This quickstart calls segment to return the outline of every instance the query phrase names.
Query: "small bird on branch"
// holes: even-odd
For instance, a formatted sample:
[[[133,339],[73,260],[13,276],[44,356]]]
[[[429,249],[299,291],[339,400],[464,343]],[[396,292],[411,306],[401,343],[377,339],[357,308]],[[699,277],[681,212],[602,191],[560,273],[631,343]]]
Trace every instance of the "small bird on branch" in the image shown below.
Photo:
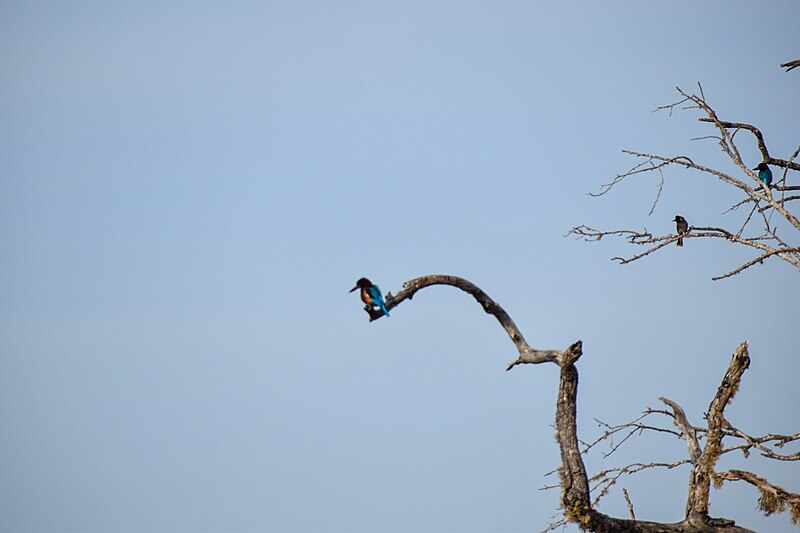
[[[771,185],[773,178],[772,172],[769,168],[766,162],[763,162],[753,169],[754,171],[758,170],[758,179],[764,183],[764,185],[769,186]]]
[[[679,215],[676,215],[673,221],[676,222],[677,233],[680,235],[685,235],[688,231],[688,224],[685,218]],[[683,238],[679,237],[677,241],[677,246],[683,247]]]
[[[379,307],[387,317],[390,316],[385,304],[383,296],[378,286],[373,284],[369,279],[362,277],[356,283],[356,285],[348,292],[352,292],[360,288],[360,296],[362,301],[367,305],[370,310],[375,307]]]

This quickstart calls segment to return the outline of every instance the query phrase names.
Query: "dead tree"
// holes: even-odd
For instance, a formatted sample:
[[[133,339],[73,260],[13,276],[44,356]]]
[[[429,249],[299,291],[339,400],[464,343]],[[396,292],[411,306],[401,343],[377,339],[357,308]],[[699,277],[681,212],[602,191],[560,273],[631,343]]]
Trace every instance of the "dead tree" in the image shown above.
[[[517,349],[518,357],[508,365],[507,371],[521,364],[554,363],[560,367],[560,382],[556,403],[556,434],[561,453],[561,464],[559,468],[563,522],[575,522],[582,530],[600,533],[624,532],[649,533],[743,533],[752,531],[736,525],[733,520],[708,516],[710,484],[718,486],[728,481],[744,481],[754,486],[760,494],[759,505],[765,514],[789,510],[792,523],[800,522],[800,494],[790,492],[753,473],[741,470],[717,471],[714,466],[721,455],[738,451],[747,456],[754,450],[769,458],[784,461],[800,461],[800,453],[781,453],[786,444],[800,442],[800,434],[752,436],[732,425],[725,417],[724,411],[738,389],[743,375],[750,363],[746,340],[735,351],[727,371],[709,406],[706,428],[693,426],[681,407],[674,401],[662,397],[669,410],[650,410],[632,422],[616,427],[608,426],[604,436],[582,450],[577,433],[577,403],[578,371],[576,364],[582,354],[582,343],[579,339],[563,350],[535,348],[528,343],[510,315],[481,289],[466,279],[447,275],[429,275],[407,281],[398,295],[386,294],[386,305],[389,310],[412,298],[420,290],[433,285],[445,285],[457,288],[473,296],[486,313],[493,315],[504,329]],[[598,511],[597,506],[600,497],[624,474],[659,466],[655,464],[629,465],[621,469],[608,470],[589,479],[582,455],[595,444],[619,432],[640,432],[645,429],[668,432],[683,437],[687,446],[687,458],[675,463],[691,465],[688,487],[688,497],[683,521],[673,523],[658,523],[636,519],[630,499],[626,497],[632,517],[628,519],[613,517]],[[659,413],[672,420],[677,430],[645,425],[642,419]],[[383,311],[366,306],[371,321],[379,319],[384,315]],[[592,500],[592,481],[599,494]],[[705,442],[701,447],[699,435],[703,435]]]
[[[657,108],[671,112],[677,108],[697,110],[701,113],[700,121],[714,126],[716,133],[694,140],[715,140],[725,155],[741,172],[727,173],[697,162],[685,154],[668,156],[623,150],[640,161],[628,171],[618,175],[592,196],[603,196],[626,179],[631,179],[646,173],[655,172],[660,176],[656,197],[649,214],[655,210],[665,182],[664,170],[673,167],[682,167],[695,171],[738,189],[741,199],[727,209],[724,213],[742,213],[749,208],[749,212],[727,228],[704,225],[701,220],[689,220],[692,224],[686,233],[659,235],[654,234],[645,228],[641,231],[628,229],[602,230],[583,225],[572,228],[568,234],[587,241],[597,241],[610,236],[625,238],[630,244],[647,247],[644,251],[629,257],[612,258],[622,264],[632,263],[651,254],[680,239],[721,239],[738,246],[753,249],[755,256],[725,273],[711,278],[716,281],[735,275],[770,258],[781,259],[800,271],[800,247],[796,244],[800,239],[800,220],[792,211],[793,202],[800,199],[800,184],[789,185],[790,171],[800,172],[800,164],[796,160],[800,154],[800,146],[787,159],[773,156],[769,151],[762,132],[751,124],[722,120],[707,102],[700,86],[698,94],[689,94],[678,88],[681,99],[675,103]],[[761,156],[761,161],[745,161],[737,144],[736,135],[743,131],[750,134]],[[767,186],[760,181],[753,167],[762,162],[782,170],[771,185]]]

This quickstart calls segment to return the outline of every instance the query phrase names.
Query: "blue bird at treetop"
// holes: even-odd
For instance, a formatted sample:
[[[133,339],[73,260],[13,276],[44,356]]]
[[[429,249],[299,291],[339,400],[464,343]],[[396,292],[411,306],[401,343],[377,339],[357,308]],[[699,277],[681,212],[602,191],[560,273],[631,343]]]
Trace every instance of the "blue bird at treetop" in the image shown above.
[[[379,307],[386,316],[390,316],[382,294],[378,286],[373,284],[369,279],[362,277],[356,282],[356,286],[352,288],[349,292],[352,292],[360,288],[360,296],[362,301],[371,308],[374,307]]]
[[[772,182],[773,176],[771,171],[766,163],[762,162],[756,167],[752,170],[758,170],[758,179],[763,182],[766,186],[770,186]]]

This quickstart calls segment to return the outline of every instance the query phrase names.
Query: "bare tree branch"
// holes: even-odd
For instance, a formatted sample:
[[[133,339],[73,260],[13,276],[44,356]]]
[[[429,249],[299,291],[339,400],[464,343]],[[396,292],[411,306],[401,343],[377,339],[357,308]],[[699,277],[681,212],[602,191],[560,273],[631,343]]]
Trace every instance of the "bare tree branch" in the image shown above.
[[[684,411],[678,404],[667,398],[661,397],[659,399],[673,410],[675,424],[680,430],[683,437],[686,441],[692,463],[696,464],[701,457],[701,453],[697,437],[697,433],[694,427],[689,423]]]
[[[770,515],[776,512],[783,512],[789,509],[791,522],[795,524],[800,523],[800,494],[792,493],[776,485],[772,484],[765,479],[752,473],[740,470],[730,470],[730,471],[719,473],[715,475],[715,480],[716,484],[720,485],[725,481],[735,481],[740,480],[745,481],[756,487],[759,491],[761,495],[759,499],[759,507],[766,515]]]
[[[582,341],[577,341],[564,350],[536,350],[529,345],[508,313],[482,290],[468,280],[454,276],[432,275],[409,280],[397,295],[387,294],[386,306],[390,309],[413,297],[419,290],[434,285],[450,285],[472,295],[485,311],[495,317],[517,347],[519,358],[508,366],[509,370],[518,364],[552,362],[560,367],[559,389],[556,401],[556,436],[561,454],[561,465],[558,470],[561,480],[561,503],[565,521],[577,523],[581,529],[599,533],[753,533],[728,519],[712,518],[707,514],[710,481],[741,479],[757,485],[762,495],[762,509],[768,513],[790,507],[794,516],[797,496],[772,485],[754,475],[734,470],[719,475],[712,468],[722,453],[740,450],[746,455],[753,447],[769,458],[774,453],[785,460],[794,460],[793,455],[780,455],[766,444],[778,447],[800,440],[800,434],[751,437],[731,425],[724,417],[724,410],[738,389],[741,378],[749,363],[746,340],[735,352],[725,376],[708,410],[708,430],[692,427],[682,408],[676,403],[665,398],[661,399],[672,411],[648,409],[630,423],[614,427],[598,421],[606,429],[603,436],[581,450],[577,432],[577,399],[578,373],[576,363],[582,355]],[[623,476],[655,468],[673,469],[685,464],[693,464],[685,520],[675,523],[661,523],[636,520],[627,490],[625,496],[632,519],[613,518],[597,510],[598,503]],[[653,431],[685,437],[691,458],[667,462],[640,462],[608,469],[589,478],[581,455],[599,443],[609,439],[612,453],[632,436],[646,431]],[[680,432],[644,423],[645,418],[658,414],[672,418]],[[722,440],[726,437],[744,440],[744,444],[723,449]],[[697,433],[705,433],[706,443],[701,452]],[[382,314],[369,308],[370,320],[379,319]],[[623,434],[622,442],[614,443],[612,439],[615,434]],[[560,521],[549,526],[548,530],[566,522]]]
[[[635,166],[627,172],[616,176],[610,183],[602,185],[599,193],[588,193],[589,196],[598,197],[603,195],[610,191],[612,187],[625,178],[629,176],[645,172],[654,171],[658,171],[660,179],[656,196],[648,215],[653,213],[663,190],[664,182],[664,177],[662,168],[685,157],[679,156],[672,161],[668,162],[662,162],[657,165],[651,160],[640,163]],[[641,168],[648,165],[648,168]]]
[[[796,60],[794,60],[781,64],[780,67],[785,68],[786,68],[787,73],[788,72],[797,67],[800,66],[800,59]]]
[[[639,232],[631,230],[624,230],[602,231],[583,225],[571,229],[567,235],[574,235],[579,239],[589,242],[598,241],[607,236],[621,236],[627,239],[630,244],[641,245],[652,244],[656,245],[640,253],[627,258],[613,257],[612,259],[624,265],[638,260],[659,250],[680,238],[716,238],[723,239],[757,249],[763,254],[723,275],[713,277],[712,280],[717,280],[732,276],[756,264],[760,264],[769,257],[776,255],[796,268],[800,270],[800,247],[793,247],[783,246],[779,248],[774,248],[763,243],[770,240],[780,241],[776,235],[760,236],[747,238],[737,234],[732,234],[723,228],[700,226],[690,226],[686,234],[669,234],[662,236],[655,236],[646,230]],[[786,243],[777,242],[782,245]]]
[[[623,492],[629,511],[632,520],[636,521],[635,511],[634,513],[634,508],[629,495],[627,489],[623,488]]]
[[[800,171],[800,164],[788,160],[770,157],[770,155],[762,133],[758,128],[750,124],[738,122],[721,121],[717,121],[716,124],[724,128],[737,130],[742,129],[750,131],[756,139],[758,148],[762,155],[763,161],[767,164],[797,171]],[[716,123],[712,118],[703,117],[697,120],[701,122]]]
[[[690,463],[690,459],[683,459],[670,463],[657,462],[651,463],[634,463],[621,467],[617,467],[604,470],[593,476],[589,481],[595,483],[592,489],[593,493],[599,491],[593,501],[593,506],[596,507],[602,498],[607,495],[610,490],[623,475],[633,475],[648,469],[661,468],[671,470],[677,467]]]
[[[741,450],[745,457],[749,456],[751,449],[755,448],[760,451],[762,455],[771,459],[786,461],[800,461],[800,451],[795,453],[785,454],[779,453],[772,449],[765,446],[767,443],[777,448],[783,448],[786,444],[794,442],[800,442],[800,433],[789,435],[770,434],[758,437],[751,436],[734,426],[725,419],[725,426],[724,430],[727,435],[744,440],[745,444],[738,445],[725,449],[723,453],[732,451]]]
[[[656,410],[647,408],[643,413],[633,420],[626,423],[613,426],[595,418],[595,420],[600,426],[605,428],[605,432],[593,442],[585,445],[581,453],[586,454],[598,444],[607,440],[609,441],[609,451],[602,454],[605,459],[611,455],[630,438],[635,435],[640,435],[645,431],[649,431],[672,434],[679,438],[681,437],[681,433],[668,429],[642,423],[641,421],[653,414],[659,414],[674,417],[673,414],[663,410]],[[615,435],[621,431],[626,433],[620,441],[614,442]]]
[[[755,188],[749,186],[745,182],[718,170],[706,166],[693,163],[687,156],[680,156],[671,158],[628,150],[622,152],[641,158],[646,158],[650,161],[661,161],[663,165],[656,165],[655,168],[661,168],[665,166],[677,164],[695,170],[715,176],[721,181],[740,189],[754,201],[764,201],[774,208],[796,228],[800,230],[800,221],[774,200],[771,193],[771,187],[765,188],[759,185]],[[757,184],[761,183],[757,176],[739,159],[733,161]],[[731,158],[738,158],[738,151],[730,147],[726,143],[727,152]],[[638,172],[645,172],[653,170],[653,168],[644,168]],[[621,179],[611,184],[617,184]],[[790,165],[797,165],[795,162]]]
[[[723,430],[725,426],[724,410],[737,391],[743,374],[749,366],[750,360],[747,347],[747,340],[737,348],[733,355],[728,369],[718,390],[709,407],[707,415],[708,427],[708,433],[706,437],[706,443],[699,457],[695,462],[690,478],[689,495],[686,511],[686,517],[701,516],[707,516],[709,505],[709,487],[714,465],[722,451],[721,441],[724,435]]]
[[[746,204],[753,204],[737,233],[719,228],[692,227],[689,234],[656,236],[645,230],[641,232],[624,229],[608,231],[597,230],[585,225],[574,227],[568,233],[587,241],[598,241],[605,236],[623,237],[631,244],[652,245],[642,252],[628,257],[614,257],[621,265],[636,261],[656,252],[679,238],[722,238],[734,244],[757,249],[760,254],[712,280],[720,280],[733,276],[771,257],[777,257],[800,270],[800,250],[797,246],[798,235],[793,235],[792,246],[779,238],[771,221],[773,214],[788,222],[789,226],[800,232],[800,220],[787,207],[795,200],[800,200],[800,195],[786,195],[787,191],[800,190],[797,186],[787,184],[788,171],[800,171],[800,163],[795,161],[800,153],[800,147],[787,159],[772,156],[760,129],[751,124],[721,120],[707,102],[701,86],[697,96],[676,88],[682,99],[656,109],[671,112],[677,108],[698,110],[706,116],[698,118],[701,122],[713,124],[717,130],[716,134],[699,138],[716,140],[725,154],[741,172],[741,177],[696,162],[686,155],[666,156],[629,150],[622,150],[640,161],[625,173],[617,175],[611,182],[603,185],[598,193],[591,193],[590,196],[603,196],[626,179],[643,173],[656,171],[660,174],[657,194],[648,214],[653,214],[664,187],[664,169],[676,166],[710,176],[739,190],[745,197],[724,212],[729,213]],[[746,131],[752,134],[764,162],[775,167],[783,168],[783,176],[766,187],[751,168],[756,162],[746,164],[735,141],[738,131]],[[744,231],[758,220],[763,224],[763,235],[746,236]]]
[[[732,520],[712,518],[708,516],[707,512],[687,514],[685,521],[672,524],[623,519],[611,517],[595,510],[590,499],[589,483],[579,449],[576,428],[576,417],[578,373],[573,363],[581,356],[581,344],[575,343],[565,353],[573,354],[562,359],[559,391],[557,399],[556,418],[556,436],[561,450],[562,464],[560,469],[562,492],[562,506],[567,520],[578,524],[581,529],[600,533],[623,532],[650,533],[676,533],[701,532],[752,533],[748,529],[737,526]],[[646,464],[624,466],[609,478],[608,483],[613,484],[620,476],[633,470],[649,468]],[[651,463],[654,467],[661,466],[666,468],[679,466],[681,460],[673,465]],[[729,399],[729,395],[718,392],[717,397]],[[719,408],[719,401],[711,403],[714,408]],[[706,477],[706,496],[710,478]]]
[[[800,248],[787,248],[789,249],[777,250],[771,250],[761,255],[725,274],[718,276],[712,277],[713,281],[724,279],[740,273],[744,270],[756,264],[761,264],[763,260],[771,256],[785,253],[789,254],[799,252]],[[788,256],[787,261],[794,264],[796,261],[795,257]]]
[[[410,280],[404,283],[404,289],[396,295],[389,293],[385,297],[386,308],[390,310],[406,300],[411,300],[418,290],[434,285],[448,285],[459,289],[473,296],[483,308],[485,312],[494,316],[505,330],[518,350],[519,357],[508,366],[507,371],[519,364],[527,363],[536,364],[547,362],[555,362],[560,364],[565,352],[551,349],[545,350],[539,350],[532,347],[528,344],[521,332],[508,313],[475,284],[463,278],[449,275],[429,275]],[[370,322],[385,315],[381,309],[374,310],[370,308],[366,310],[370,316]]]

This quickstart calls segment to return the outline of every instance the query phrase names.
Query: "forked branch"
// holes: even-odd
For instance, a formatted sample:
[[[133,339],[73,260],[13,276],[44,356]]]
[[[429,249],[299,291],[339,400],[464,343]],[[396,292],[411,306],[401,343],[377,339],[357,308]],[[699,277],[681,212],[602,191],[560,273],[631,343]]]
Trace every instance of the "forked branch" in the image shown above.
[[[752,124],[721,120],[707,102],[700,86],[700,95],[686,93],[678,87],[681,100],[657,109],[672,111],[677,108],[699,110],[703,115],[699,121],[715,125],[716,133],[702,138],[715,140],[729,160],[739,169],[736,173],[724,172],[700,163],[685,155],[667,156],[627,150],[623,151],[639,160],[629,171],[616,176],[590,196],[601,196],[607,194],[624,180],[649,172],[657,171],[659,175],[656,198],[648,213],[653,213],[664,186],[664,176],[667,168],[680,167],[705,175],[738,190],[744,197],[724,212],[731,213],[743,205],[752,206],[737,231],[701,226],[690,227],[688,234],[679,235],[675,234],[656,235],[645,230],[640,232],[626,229],[605,231],[582,225],[573,228],[567,233],[587,241],[598,241],[607,236],[621,237],[636,245],[651,245],[644,251],[629,257],[614,257],[621,265],[636,261],[660,250],[677,239],[720,238],[732,243],[754,249],[758,252],[756,256],[725,273],[711,278],[717,280],[734,276],[770,258],[779,258],[800,271],[800,248],[796,245],[800,237],[800,221],[790,208],[794,200],[800,200],[800,195],[790,193],[799,187],[787,183],[788,172],[800,172],[800,164],[796,160],[800,152],[800,147],[787,159],[775,157],[770,153],[762,131]],[[758,161],[745,162],[735,139],[739,131],[750,132],[764,162],[784,172],[766,187],[752,168]],[[777,237],[777,222],[772,222],[773,214],[788,224],[788,229],[795,232],[789,239]],[[764,228],[755,234],[744,231],[759,220]]]
[[[386,305],[391,309],[412,298],[421,289],[435,285],[445,285],[457,288],[473,296],[486,312],[495,317],[517,347],[519,357],[508,368],[512,368],[518,364],[552,362],[560,367],[559,391],[556,401],[556,434],[561,453],[561,502],[565,518],[585,530],[601,533],[621,532],[642,533],[753,533],[736,525],[732,520],[712,518],[707,515],[708,488],[716,459],[723,452],[721,441],[723,436],[732,435],[736,430],[724,420],[723,411],[735,392],[749,360],[745,342],[736,352],[728,371],[709,409],[709,428],[706,434],[706,445],[701,453],[690,451],[691,459],[679,460],[673,463],[640,463],[606,471],[589,480],[582,457],[577,431],[577,403],[578,371],[575,364],[582,355],[582,341],[576,341],[563,351],[534,349],[527,342],[509,314],[480,288],[464,278],[445,275],[430,275],[408,281],[397,295],[387,294]],[[673,468],[690,462],[694,464],[686,519],[676,523],[661,523],[611,517],[596,510],[597,502],[621,476],[652,468]],[[673,412],[651,410],[672,416],[681,434],[685,434],[691,451],[696,440],[695,432],[682,410],[673,402],[663,399]],[[595,482],[597,494],[594,503],[591,498],[591,482]],[[673,430],[653,428],[668,433],[679,434]],[[374,311],[369,314],[371,319],[380,318]],[[637,430],[648,429],[643,423]],[[639,424],[645,415],[635,420]]]

